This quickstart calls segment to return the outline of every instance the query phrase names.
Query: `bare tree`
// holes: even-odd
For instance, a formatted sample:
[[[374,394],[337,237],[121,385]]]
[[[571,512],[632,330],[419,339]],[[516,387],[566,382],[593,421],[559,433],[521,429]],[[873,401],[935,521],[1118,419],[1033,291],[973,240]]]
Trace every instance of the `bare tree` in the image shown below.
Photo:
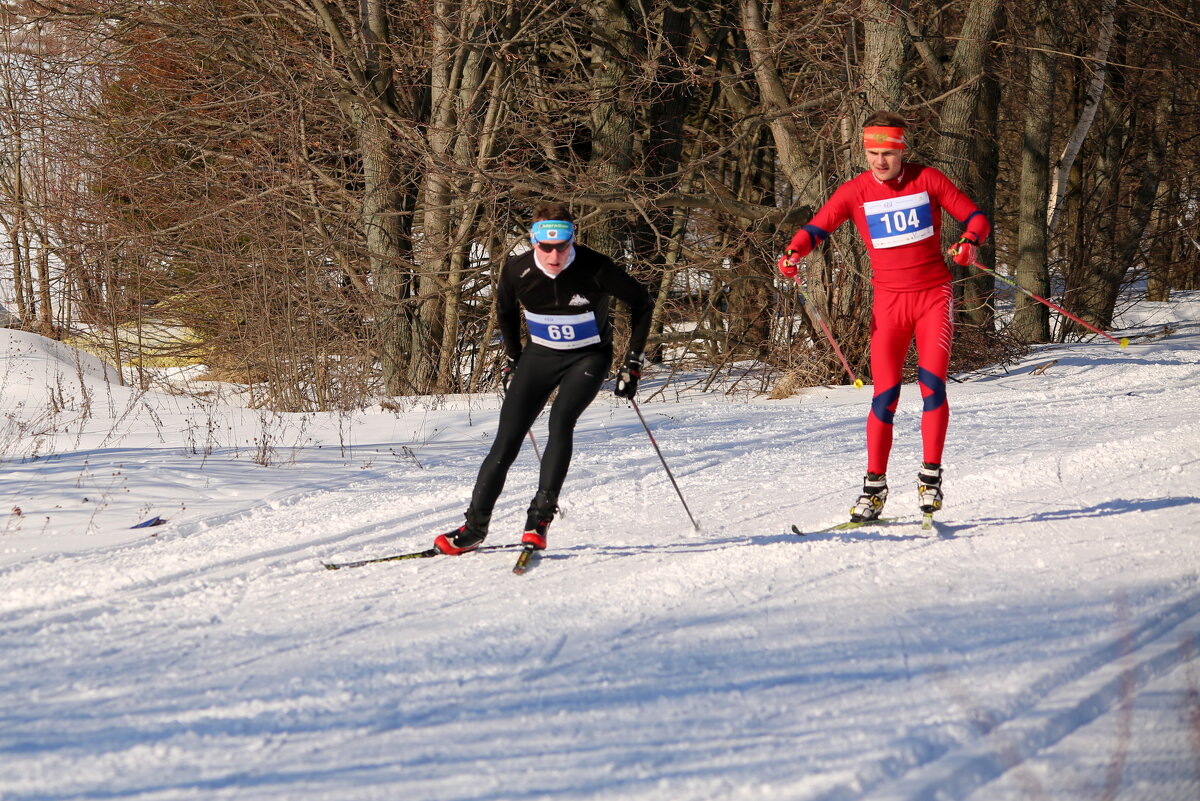
[[[1107,59],[1113,36],[1117,0],[1103,0],[1100,12],[1097,16],[1098,31],[1094,51],[1090,60],[1093,67],[1093,73],[1087,89],[1079,116],[1060,156],[1054,166],[1054,174],[1050,189],[1050,204],[1047,210],[1048,230],[1052,236],[1057,226],[1063,201],[1068,185],[1068,178],[1085,139],[1092,126],[1104,92],[1108,70]]]
[[[1027,84],[1020,168],[1020,184],[1017,202],[1019,215],[1015,278],[1022,287],[1042,297],[1049,295],[1049,233],[1046,212],[1049,196],[1049,153],[1054,124],[1055,48],[1057,44],[1057,27],[1051,2],[1039,0],[1033,7],[1034,30],[1031,44],[1027,52]],[[1023,294],[1018,293],[1012,326],[1013,334],[1024,342],[1046,342],[1050,340],[1049,308]]]
[[[856,371],[866,370],[870,268],[856,233],[846,225],[807,259],[807,303],[772,268],[779,250],[836,186],[863,169],[857,129],[867,108],[892,107],[915,119],[913,143],[989,211],[997,226],[983,263],[1015,262],[1020,282],[1042,295],[1064,287],[1063,300],[1098,320],[1111,319],[1113,296],[1143,274],[1180,287],[1191,272],[1154,269],[1155,263],[1185,264],[1195,255],[1197,187],[1180,165],[1197,155],[1194,30],[1162,23],[1188,17],[1188,0],[1116,6],[1112,51],[1097,60],[1097,26],[1048,25],[1087,16],[1078,0],[1049,0],[1037,6],[1039,23],[1004,19],[999,1],[833,0],[798,13],[762,0],[678,2],[428,0],[163,0],[42,0],[12,8],[1,24],[10,47],[0,80],[0,201],[12,295],[26,325],[58,334],[72,320],[104,332],[115,358],[130,358],[118,330],[143,332],[168,319],[196,333],[188,347],[219,375],[249,382],[257,402],[287,408],[345,407],[382,394],[475,391],[493,382],[500,352],[490,311],[497,263],[523,245],[532,200],[550,197],[573,205],[584,241],[613,254],[654,288],[656,357],[675,364],[767,375],[782,368],[811,382],[846,380],[817,323],[828,322]],[[958,272],[970,320],[991,331],[990,276]],[[1061,203],[1046,199],[1046,153],[1075,151]],[[14,59],[33,29],[71,41],[51,58]],[[1045,313],[1019,299],[1013,328],[1025,339],[1045,338]],[[1086,136],[1070,138],[1101,65],[1106,89]],[[1055,202],[1061,216],[1052,266],[1040,225]]]
[[[904,80],[910,61],[911,43],[905,18],[908,3],[889,0],[864,0],[864,61],[861,72],[865,105],[868,110],[899,110],[904,100]]]
[[[970,194],[978,198],[984,186],[977,171],[977,162],[974,158],[974,143],[986,133],[980,128],[978,107],[980,87],[990,50],[990,41],[999,9],[998,0],[971,0],[964,15],[959,37],[945,72],[944,87],[956,89],[940,104],[938,152],[937,164],[952,181]],[[963,319],[978,327],[988,330],[992,328],[994,311],[990,299],[993,288],[990,277],[966,267],[955,266],[955,276],[962,288],[962,303],[960,314]],[[961,231],[952,223],[942,225],[943,242],[948,245],[957,239]]]

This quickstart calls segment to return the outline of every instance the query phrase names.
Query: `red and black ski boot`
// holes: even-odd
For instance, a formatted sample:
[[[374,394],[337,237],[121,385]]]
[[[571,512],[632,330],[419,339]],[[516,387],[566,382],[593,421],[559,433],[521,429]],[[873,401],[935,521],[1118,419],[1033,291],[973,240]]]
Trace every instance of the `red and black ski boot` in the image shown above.
[[[547,530],[557,510],[557,495],[546,490],[538,490],[528,510],[525,528],[521,542],[525,547],[543,551],[547,546]]]
[[[486,538],[490,515],[480,515],[469,509],[466,513],[466,523],[458,528],[437,537],[433,547],[444,555],[460,555],[477,549]]]

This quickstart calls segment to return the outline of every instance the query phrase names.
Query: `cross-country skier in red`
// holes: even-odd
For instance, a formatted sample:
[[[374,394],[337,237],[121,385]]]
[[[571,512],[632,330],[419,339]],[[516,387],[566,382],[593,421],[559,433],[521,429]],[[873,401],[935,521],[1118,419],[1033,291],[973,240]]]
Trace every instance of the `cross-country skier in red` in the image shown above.
[[[866,427],[867,469],[862,492],[851,510],[852,521],[867,521],[879,518],[888,494],[886,474],[893,436],[893,417],[899,400],[903,360],[915,335],[918,357],[918,377],[925,406],[922,417],[923,464],[918,473],[919,507],[927,515],[942,507],[942,459],[949,414],[946,387],[955,313],[950,273],[940,248],[941,215],[944,210],[965,225],[965,233],[947,253],[958,264],[967,265],[975,261],[977,248],[990,232],[990,223],[973,201],[937,169],[904,161],[906,122],[892,112],[874,112],[864,123],[864,147],[869,170],[840,186],[807,225],[798,230],[777,265],[783,276],[796,277],[801,259],[845,221],[854,220],[871,258],[873,294],[870,361],[874,392]]]

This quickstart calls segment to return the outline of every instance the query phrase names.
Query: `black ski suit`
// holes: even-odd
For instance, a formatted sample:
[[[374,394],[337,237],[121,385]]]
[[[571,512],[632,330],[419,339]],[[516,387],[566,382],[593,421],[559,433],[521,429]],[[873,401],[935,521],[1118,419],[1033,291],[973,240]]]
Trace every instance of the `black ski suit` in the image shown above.
[[[630,352],[642,353],[649,333],[652,304],[645,288],[607,257],[576,242],[574,260],[553,279],[535,265],[533,250],[507,259],[501,271],[497,296],[497,318],[508,358],[519,359],[502,404],[496,438],[479,471],[468,515],[487,521],[529,429],[556,387],[559,391],[550,411],[548,437],[542,457],[537,498],[548,499],[551,513],[567,473],[573,449],[573,430],[579,417],[596,396],[605,379],[612,360],[612,326],[610,318],[610,296],[627,303],[631,313]],[[531,343],[522,348],[520,306],[524,310]]]

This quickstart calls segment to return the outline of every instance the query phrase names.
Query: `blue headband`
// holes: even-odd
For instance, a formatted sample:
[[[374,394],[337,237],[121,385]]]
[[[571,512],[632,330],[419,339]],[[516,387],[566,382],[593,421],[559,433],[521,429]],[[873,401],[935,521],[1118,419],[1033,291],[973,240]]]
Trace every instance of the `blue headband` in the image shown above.
[[[530,240],[533,244],[550,241],[567,241],[573,239],[574,231],[574,224],[568,221],[556,220],[541,220],[532,225],[530,235]]]

